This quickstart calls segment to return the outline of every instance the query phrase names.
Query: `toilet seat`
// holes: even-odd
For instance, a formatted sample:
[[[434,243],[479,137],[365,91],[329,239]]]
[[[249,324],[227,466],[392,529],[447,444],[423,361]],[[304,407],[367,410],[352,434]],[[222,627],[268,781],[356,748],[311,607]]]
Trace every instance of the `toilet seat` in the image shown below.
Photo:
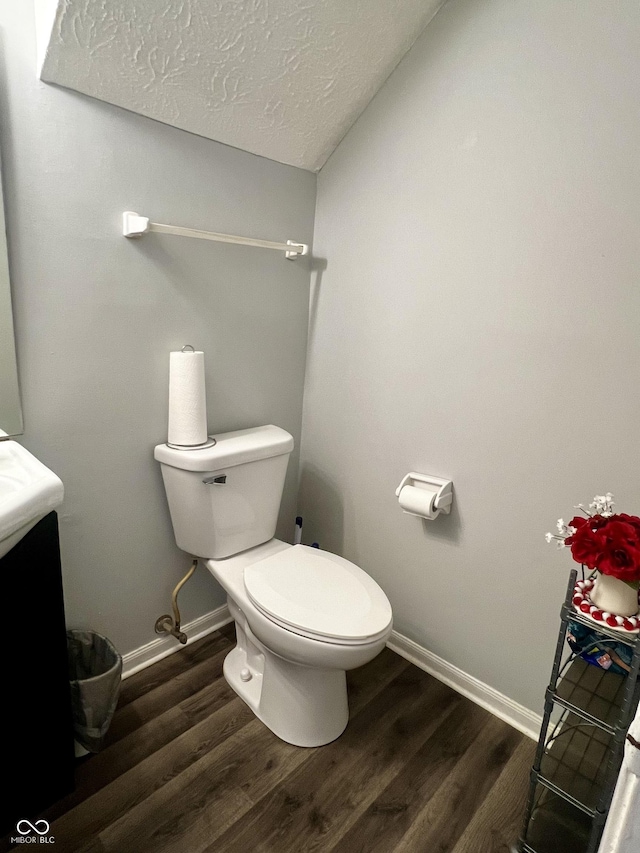
[[[244,583],[247,594],[254,606],[273,622],[290,631],[316,640],[345,644],[359,644],[371,642],[385,635],[389,630],[392,619],[391,606],[385,594],[375,581],[356,565],[334,554],[301,545],[295,545],[246,567],[244,571]]]

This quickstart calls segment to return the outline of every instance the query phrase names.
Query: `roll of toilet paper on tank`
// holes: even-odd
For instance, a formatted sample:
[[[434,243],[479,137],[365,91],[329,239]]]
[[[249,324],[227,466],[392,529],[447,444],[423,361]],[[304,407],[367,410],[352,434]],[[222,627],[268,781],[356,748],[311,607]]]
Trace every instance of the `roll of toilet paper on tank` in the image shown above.
[[[434,491],[409,485],[405,485],[401,490],[398,499],[399,502],[404,511],[416,515],[432,520],[439,514],[439,510],[434,509],[434,504],[437,493]]]
[[[204,360],[204,353],[200,351],[179,351],[170,353],[168,444],[183,446],[197,446],[207,442],[207,417]]]

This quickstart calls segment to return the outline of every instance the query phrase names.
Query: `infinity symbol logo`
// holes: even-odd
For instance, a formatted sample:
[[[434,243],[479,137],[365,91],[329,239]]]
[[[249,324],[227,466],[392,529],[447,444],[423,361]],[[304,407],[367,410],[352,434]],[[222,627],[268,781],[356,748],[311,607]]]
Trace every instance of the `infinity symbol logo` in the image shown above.
[[[25,835],[31,832],[35,832],[39,835],[46,835],[49,831],[49,823],[43,819],[36,821],[34,825],[30,821],[23,819],[18,822],[16,826],[17,831],[22,835]],[[26,829],[22,828],[26,826]]]

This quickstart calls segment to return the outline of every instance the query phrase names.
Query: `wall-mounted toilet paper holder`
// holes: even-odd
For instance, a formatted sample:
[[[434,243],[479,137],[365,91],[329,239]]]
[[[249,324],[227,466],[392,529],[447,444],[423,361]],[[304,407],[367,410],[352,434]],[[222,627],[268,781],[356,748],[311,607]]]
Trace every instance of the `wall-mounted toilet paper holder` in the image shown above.
[[[431,520],[435,519],[440,513],[449,514],[453,498],[453,484],[451,480],[415,472],[410,472],[405,476],[396,490],[396,494],[404,513]]]

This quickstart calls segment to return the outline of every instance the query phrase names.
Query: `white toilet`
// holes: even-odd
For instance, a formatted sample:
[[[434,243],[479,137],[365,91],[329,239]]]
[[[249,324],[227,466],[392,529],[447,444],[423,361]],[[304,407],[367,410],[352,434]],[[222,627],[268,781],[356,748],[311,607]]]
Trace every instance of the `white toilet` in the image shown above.
[[[357,566],[334,554],[301,545],[291,545],[273,538],[289,456],[295,444],[291,435],[279,427],[270,425],[217,435],[215,446],[185,451],[163,444],[155,448],[154,456],[161,466],[176,542],[181,549],[206,561],[207,568],[227,592],[229,609],[236,623],[237,644],[224,661],[224,674],[229,684],[263,722],[281,739],[298,746],[319,746],[338,738],[349,722],[345,672],[369,662],[383,649],[392,629],[392,612],[388,599],[376,582]]]

